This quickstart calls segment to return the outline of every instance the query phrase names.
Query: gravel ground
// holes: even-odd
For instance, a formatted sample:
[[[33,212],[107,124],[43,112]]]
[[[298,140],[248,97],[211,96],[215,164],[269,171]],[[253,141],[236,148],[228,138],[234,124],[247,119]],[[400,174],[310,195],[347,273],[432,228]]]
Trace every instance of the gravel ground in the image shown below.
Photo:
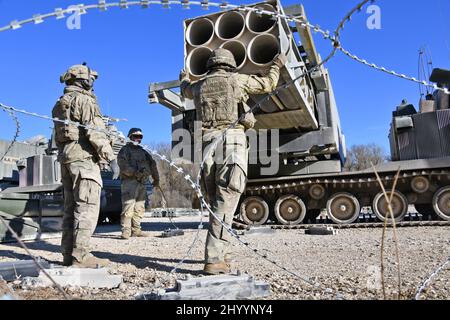
[[[257,256],[248,249],[234,242],[236,261],[232,267],[236,270],[254,275],[257,280],[262,280],[271,284],[272,294],[268,299],[383,299],[379,278],[381,239],[382,229],[341,229],[337,235],[323,236],[305,235],[303,230],[277,230],[275,234],[251,235],[243,236],[244,239],[281,265],[305,278],[313,280],[321,285],[315,288],[303,281],[289,274]],[[125,281],[118,289],[108,290],[99,290],[76,288],[65,289],[72,297],[79,299],[133,299],[136,294],[157,287],[171,287],[174,283],[175,275],[169,275],[170,271],[186,253],[194,238],[197,231],[199,217],[182,217],[174,219],[178,227],[184,229],[186,235],[169,238],[158,237],[162,231],[172,226],[166,218],[146,218],[143,223],[143,229],[148,232],[149,238],[132,238],[126,241],[120,239],[119,226],[100,226],[92,241],[93,254],[101,258],[106,258],[111,261],[110,272],[123,275]],[[398,228],[401,275],[401,291],[403,299],[413,299],[417,289],[426,278],[450,257],[450,227]],[[388,229],[385,248],[385,283],[386,299],[398,298],[397,272],[394,243],[392,239],[392,229]],[[204,243],[206,236],[206,230],[201,230],[199,240],[184,264],[179,267],[177,275],[182,278],[189,274],[193,276],[200,276],[203,265]],[[450,267],[446,267],[431,283],[421,297],[423,299],[450,299]],[[59,239],[51,239],[44,241],[26,243],[34,254],[54,263],[61,263],[62,258],[59,253]],[[13,287],[17,295],[24,299],[60,299],[61,295],[53,288],[39,289],[24,289],[20,280],[13,282]],[[0,261],[28,258],[23,249],[16,244],[0,245]]]

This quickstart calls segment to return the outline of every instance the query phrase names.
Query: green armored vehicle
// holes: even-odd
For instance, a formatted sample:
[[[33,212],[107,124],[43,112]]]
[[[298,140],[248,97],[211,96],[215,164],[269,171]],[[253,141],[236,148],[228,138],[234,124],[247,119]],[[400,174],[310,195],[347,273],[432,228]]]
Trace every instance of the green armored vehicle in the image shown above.
[[[34,239],[39,236],[41,232],[57,232],[61,230],[64,198],[61,181],[60,165],[57,160],[57,151],[51,140],[50,142],[30,144],[15,142],[10,149],[10,141],[0,141],[0,157],[4,157],[0,164],[0,214],[22,239]],[[109,167],[102,170],[103,187],[101,195],[101,208],[99,221],[116,223],[120,221],[121,204],[120,181],[112,176],[119,170]],[[105,118],[109,130],[115,133],[112,140],[115,153],[117,154],[125,143],[126,139],[115,127],[109,123],[110,118]],[[0,242],[15,240],[4,224],[0,223]]]

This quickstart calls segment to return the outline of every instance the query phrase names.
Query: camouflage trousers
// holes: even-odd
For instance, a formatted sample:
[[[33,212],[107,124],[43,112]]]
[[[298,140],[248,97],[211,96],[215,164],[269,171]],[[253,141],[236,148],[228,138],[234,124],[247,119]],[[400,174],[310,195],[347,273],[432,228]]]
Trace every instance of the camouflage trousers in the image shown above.
[[[141,221],[144,216],[145,210],[145,200],[147,195],[146,188],[144,184],[134,179],[123,179],[121,186],[122,207],[121,220],[122,232],[129,233],[130,231],[135,232],[139,232],[141,229]]]
[[[203,137],[204,141],[203,148],[204,156],[209,149],[214,148],[214,150],[206,160],[202,177],[203,187],[209,204],[212,210],[219,219],[227,225],[231,227],[232,221],[242,193],[245,188],[247,176],[247,158],[248,158],[245,132],[241,129],[234,129],[228,131],[224,140],[216,146],[212,142],[214,138],[221,135],[223,131],[213,130],[205,131]],[[206,241],[205,258],[205,263],[219,263],[232,258],[231,245],[230,241],[232,237],[219,221],[210,214],[209,221],[209,228]]]
[[[90,256],[90,239],[95,230],[98,221],[100,206],[100,196],[102,183],[99,166],[91,160],[87,160],[74,162],[61,165],[62,182],[64,190],[64,202],[63,231],[61,243],[61,247],[63,256],[72,257],[80,262]]]

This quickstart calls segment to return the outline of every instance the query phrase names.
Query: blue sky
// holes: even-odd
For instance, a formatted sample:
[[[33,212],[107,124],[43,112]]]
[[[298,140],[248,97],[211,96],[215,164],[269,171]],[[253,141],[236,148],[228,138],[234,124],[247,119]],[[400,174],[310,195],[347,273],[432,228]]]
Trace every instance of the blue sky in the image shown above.
[[[0,102],[49,115],[56,100],[61,94],[63,87],[59,82],[59,76],[68,66],[85,61],[101,75],[95,87],[103,113],[120,118],[127,118],[129,122],[119,124],[119,129],[127,131],[129,127],[140,127],[146,132],[145,142],[170,141],[171,112],[162,106],[147,104],[148,83],[176,79],[183,64],[183,19],[205,14],[202,9],[182,10],[176,6],[169,10],[154,6],[145,10],[135,6],[124,11],[113,7],[106,12],[92,11],[82,17],[80,30],[68,30],[65,20],[50,19],[39,25],[27,25],[20,29],[0,33]],[[411,76],[417,76],[418,52],[420,47],[427,45],[431,50],[435,67],[450,68],[450,0],[413,1],[401,0],[390,1],[384,0],[375,2],[381,9],[382,30],[370,30],[365,26],[369,15],[364,12],[359,13],[345,29],[342,35],[342,45],[352,52],[366,59]],[[404,98],[417,105],[419,94],[418,85],[370,69],[339,54],[326,66],[330,71],[343,128],[348,145],[374,142],[389,150],[387,136],[392,110]],[[66,7],[80,2],[61,0],[54,1],[32,0],[0,0],[0,25],[4,26],[13,20],[28,18],[37,13],[45,14],[58,7]],[[303,0],[310,21],[333,31],[341,19],[358,1]],[[42,133],[49,135],[52,123],[21,115],[21,140]],[[15,129],[14,124],[4,112],[0,112],[0,138],[11,139]],[[330,44],[316,35],[316,44],[321,55],[325,57],[330,49]],[[283,5],[299,3],[299,0],[284,0]],[[229,1],[235,4],[252,3],[256,1]],[[91,4],[97,1],[85,0],[80,3]]]

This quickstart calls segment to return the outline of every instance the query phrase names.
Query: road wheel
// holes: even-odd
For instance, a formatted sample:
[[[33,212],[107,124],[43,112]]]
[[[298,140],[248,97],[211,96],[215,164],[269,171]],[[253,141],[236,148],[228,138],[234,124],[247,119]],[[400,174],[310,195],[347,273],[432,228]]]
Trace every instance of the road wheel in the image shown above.
[[[284,225],[296,225],[302,223],[306,215],[306,207],[303,201],[298,197],[294,195],[286,195],[281,197],[277,201],[275,205],[275,215],[278,221]]]
[[[334,223],[339,224],[350,224],[357,220],[360,213],[361,208],[358,199],[354,196],[348,193],[337,193],[330,198],[327,203],[327,212]]]
[[[408,210],[408,204],[407,199],[400,191],[395,191],[393,196],[391,205],[395,222],[399,222],[403,220]],[[382,191],[375,196],[372,207],[374,212],[378,219],[384,222],[387,218],[391,222],[390,213],[388,207],[388,202],[385,197]],[[390,197],[392,192],[390,189],[386,191],[388,197]]]
[[[433,198],[432,205],[437,215],[442,219],[448,221],[450,221],[450,186],[446,186],[438,190],[435,194]]]
[[[269,214],[269,208],[267,202],[263,199],[259,197],[249,197],[244,200],[241,205],[240,208],[241,219],[248,225],[262,225],[268,220]]]

